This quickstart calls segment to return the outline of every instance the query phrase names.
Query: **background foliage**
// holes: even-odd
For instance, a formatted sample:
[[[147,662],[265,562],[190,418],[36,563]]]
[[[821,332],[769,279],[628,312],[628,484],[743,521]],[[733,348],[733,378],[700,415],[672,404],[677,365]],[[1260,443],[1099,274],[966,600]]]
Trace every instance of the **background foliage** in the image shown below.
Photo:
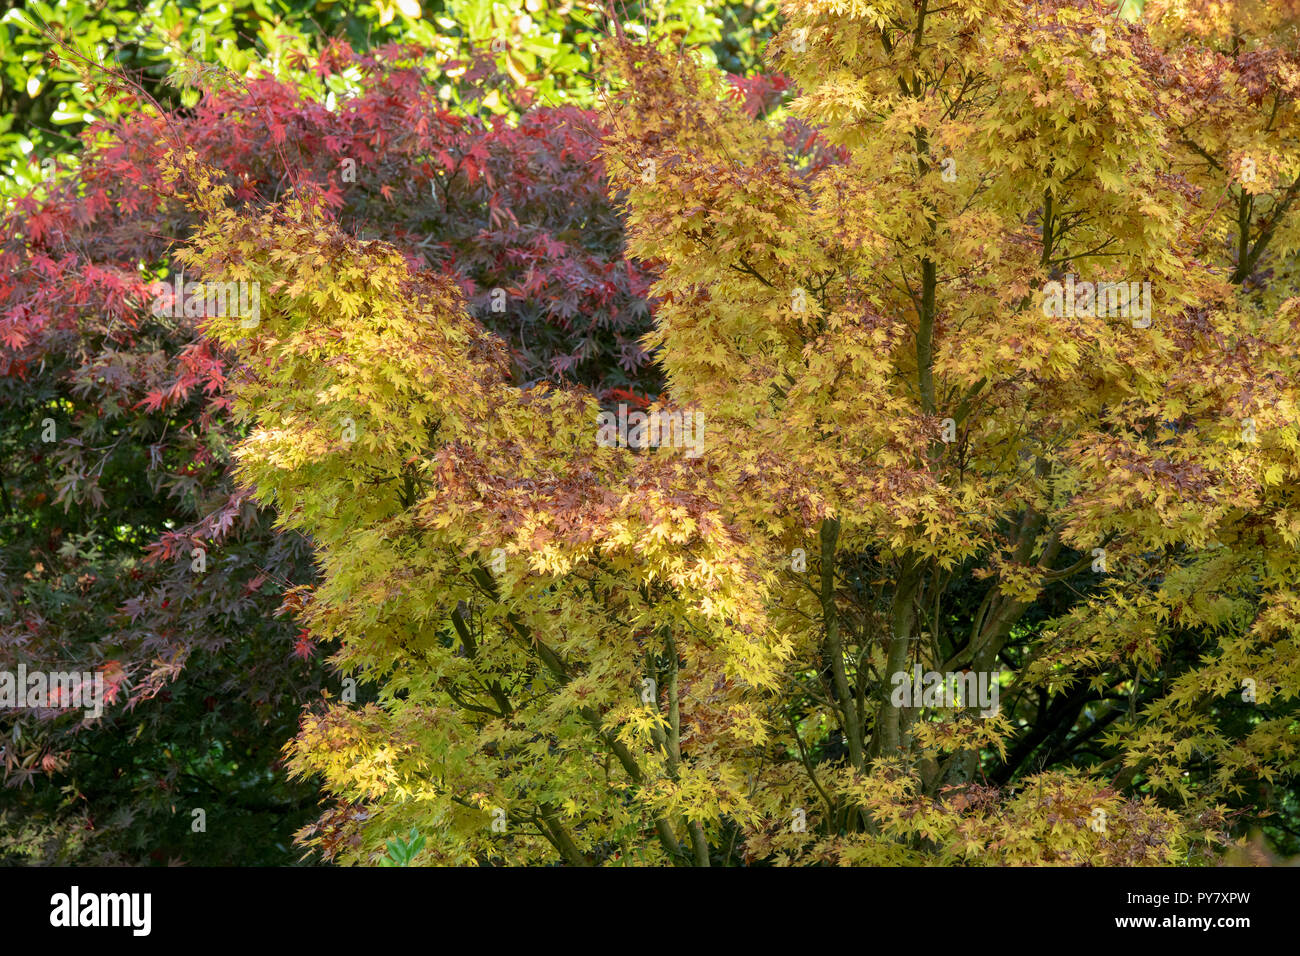
[[[198,91],[168,87],[167,75],[193,61],[246,77],[267,73],[302,85],[321,96],[325,88],[339,96],[354,87],[356,74],[334,73],[322,79],[303,67],[303,57],[338,43],[359,51],[396,42],[413,43],[430,63],[480,48],[491,49],[504,83],[516,96],[489,100],[488,107],[506,112],[522,90],[529,104],[595,106],[592,75],[597,43],[608,17],[603,3],[526,0],[521,4],[487,0],[364,0],[360,3],[323,0],[24,0],[0,17],[0,182],[8,192],[27,190],[45,176],[39,161],[50,156],[65,165],[76,162],[77,134],[93,119],[119,117],[122,101],[100,97],[80,82],[68,50],[127,72],[167,106],[194,106]],[[660,31],[671,29],[684,43],[705,48],[724,70],[743,75],[755,69],[762,41],[772,33],[776,12],[774,0],[740,3],[665,1],[617,3],[621,18]],[[442,93],[455,98],[454,80]],[[57,62],[47,56],[56,49],[64,52]]]

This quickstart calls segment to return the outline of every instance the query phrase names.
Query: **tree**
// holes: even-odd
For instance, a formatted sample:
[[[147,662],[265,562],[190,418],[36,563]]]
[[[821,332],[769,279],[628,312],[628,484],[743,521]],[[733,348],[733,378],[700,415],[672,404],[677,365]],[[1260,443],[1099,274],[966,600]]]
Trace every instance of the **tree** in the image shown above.
[[[158,303],[152,280],[175,283],[180,268],[170,246],[193,228],[193,214],[166,192],[158,167],[168,141],[190,141],[252,208],[267,202],[283,179],[319,182],[340,227],[360,236],[383,234],[424,265],[451,276],[513,348],[513,375],[523,381],[547,376],[637,395],[657,393],[659,377],[635,343],[646,327],[645,274],[622,258],[622,226],[607,194],[590,115],[571,109],[538,109],[520,123],[449,109],[438,94],[448,77],[402,47],[359,53],[336,48],[300,67],[321,81],[319,91],[269,79],[241,83],[219,72],[201,76],[204,94],[193,111],[156,110],[142,97],[123,106],[120,120],[93,128],[77,172],[13,203],[0,237],[0,662],[5,670],[102,670],[114,695],[102,719],[83,723],[78,712],[2,711],[1,858],[58,862],[284,863],[296,858],[289,837],[312,815],[314,784],[286,782],[278,760],[303,705],[326,684],[341,692],[309,636],[279,610],[315,577],[309,546],[300,535],[275,535],[271,515],[229,480],[229,448],[244,435],[228,414],[230,356],[199,336],[196,317]],[[461,93],[473,103],[502,86],[489,61],[460,71]],[[332,110],[324,105],[334,71],[362,76]],[[207,832],[192,831],[191,809],[206,811]]]
[[[327,90],[342,98],[354,90],[353,78],[327,71],[314,75],[308,66],[334,54],[404,43],[419,48],[418,58],[433,70],[443,60],[471,56],[475,50],[490,50],[501,84],[490,107],[500,113],[514,113],[520,102],[592,108],[595,93],[590,80],[592,56],[610,10],[587,4],[531,0],[524,9],[487,0],[440,0],[423,6],[411,0],[363,0],[343,4],[333,0],[229,0],[219,11],[203,0],[19,0],[0,21],[0,115],[10,119],[0,131],[0,193],[20,196],[61,169],[76,168],[78,135],[91,121],[120,119],[122,102],[97,96],[93,86],[84,85],[69,52],[124,70],[169,108],[195,106],[197,91],[169,86],[168,76],[200,62],[206,71],[220,71],[250,79],[267,73],[324,97]],[[751,0],[738,4],[712,0],[661,0],[649,5],[634,0],[617,4],[617,16],[654,31],[663,23],[735,74],[753,73],[760,44],[770,35],[776,13],[774,0]],[[454,105],[459,87],[454,77],[444,77],[446,92]]]
[[[656,270],[654,327],[646,340],[666,375],[657,435],[575,389],[513,383],[500,341],[473,318],[454,283],[414,268],[391,247],[342,234],[310,187],[271,207],[243,210],[193,152],[176,151],[165,174],[203,221],[184,261],[209,282],[258,282],[268,303],[257,327],[215,317],[206,329],[240,358],[237,411],[252,427],[236,451],[240,479],[316,547],[322,576],[301,617],[339,667],[378,690],[374,704],[313,707],[290,753],[296,772],[320,774],[336,805],[302,836],[335,860],[376,862],[389,839],[415,831],[427,841],[416,862],[1167,864],[1205,860],[1258,825],[1293,850],[1296,806],[1273,788],[1294,778],[1300,665],[1297,571],[1296,301],[1282,262],[1291,245],[1295,58],[1271,47],[1278,24],[1235,21],[1232,61],[1184,46],[1203,38],[1127,22],[1091,0],[888,0],[868,7],[792,0],[768,57],[794,81],[793,116],[750,110],[690,54],[611,38],[604,60],[623,85],[605,112],[610,181],[626,202],[630,254]],[[1245,148],[1258,178],[1243,182],[1222,159]]]

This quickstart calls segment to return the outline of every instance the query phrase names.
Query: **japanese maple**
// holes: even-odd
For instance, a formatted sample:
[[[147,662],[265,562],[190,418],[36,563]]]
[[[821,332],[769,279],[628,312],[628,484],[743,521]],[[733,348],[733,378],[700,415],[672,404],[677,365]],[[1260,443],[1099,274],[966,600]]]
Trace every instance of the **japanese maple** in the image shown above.
[[[78,713],[5,711],[0,717],[5,783],[0,854],[58,861],[283,862],[288,833],[305,821],[315,788],[285,781],[278,754],[306,700],[339,681],[323,669],[317,643],[279,609],[287,591],[314,580],[310,549],[301,535],[276,535],[269,514],[228,479],[229,449],[243,434],[229,417],[229,355],[198,335],[196,318],[156,305],[155,278],[170,286],[182,271],[172,247],[193,228],[194,214],[167,191],[159,166],[168,142],[185,141],[220,168],[243,204],[254,208],[274,198],[283,181],[318,182],[340,227],[359,236],[384,235],[414,260],[452,276],[493,326],[516,343],[512,374],[522,381],[553,377],[642,397],[658,392],[657,374],[635,341],[646,326],[645,273],[622,259],[622,227],[602,182],[598,137],[589,115],[570,109],[536,111],[519,123],[450,110],[437,94],[437,80],[400,47],[359,54],[335,44],[314,68],[359,72],[357,92],[333,109],[292,83],[201,75],[206,93],[193,111],[157,110],[138,100],[116,121],[91,128],[77,174],[15,201],[4,221],[0,284],[0,520],[4,529],[0,653],[6,668],[106,667],[114,693],[104,719],[83,725]],[[489,63],[460,79],[467,96],[497,83]],[[211,829],[198,836],[176,806],[207,808]]]
[[[210,281],[258,281],[272,304],[256,329],[214,318],[209,334],[240,356],[237,408],[252,430],[236,450],[241,480],[316,546],[323,577],[300,611],[312,633],[339,646],[331,661],[379,693],[372,705],[337,700],[308,713],[290,759],[297,772],[319,774],[337,803],[304,837],[337,860],[374,862],[390,838],[418,831],[423,862],[882,863],[1167,864],[1204,859],[1287,805],[1270,787],[1296,774],[1297,616],[1296,308],[1285,271],[1300,158],[1293,149],[1295,56],[1271,46],[1276,20],[1233,20],[1233,45],[1155,10],[1152,30],[1090,0],[835,3],[791,0],[768,59],[795,84],[788,112],[750,101],[689,53],[611,38],[603,56],[618,85],[604,114],[608,175],[626,206],[630,254],[654,269],[652,350],[667,381],[660,408],[706,415],[706,453],[597,441],[598,404],[581,390],[512,382],[503,348],[447,278],[415,268],[390,245],[348,237],[325,212],[329,197],[307,188],[274,207],[243,211],[194,152],[176,152],[166,174],[203,215],[187,264]],[[997,705],[906,689],[924,674],[972,674]],[[1233,174],[1244,149],[1254,161],[1248,182]]]

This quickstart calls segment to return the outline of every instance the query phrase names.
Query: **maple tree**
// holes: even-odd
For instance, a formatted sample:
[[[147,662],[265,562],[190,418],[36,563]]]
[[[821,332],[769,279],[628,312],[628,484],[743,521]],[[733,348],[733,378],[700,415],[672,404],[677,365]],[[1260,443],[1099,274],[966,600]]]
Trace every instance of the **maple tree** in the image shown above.
[[[127,71],[148,93],[169,108],[195,106],[198,91],[168,84],[168,75],[195,65],[248,78],[268,74],[322,94],[325,89],[341,97],[355,91],[348,75],[304,68],[333,49],[365,50],[400,42],[418,47],[429,67],[487,49],[499,71],[500,89],[486,98],[494,111],[511,114],[522,101],[589,108],[593,105],[592,56],[610,10],[598,3],[539,0],[509,6],[492,0],[440,0],[422,5],[416,0],[221,0],[17,0],[0,22],[0,118],[0,194],[21,195],[51,175],[51,168],[76,167],[78,135],[92,121],[118,119],[129,101],[98,96],[66,54],[69,50]],[[617,4],[617,16],[653,31],[665,17],[673,31],[735,74],[752,73],[761,42],[770,35],[776,11],[773,0],[733,3],[722,0],[633,0]],[[455,104],[458,92],[455,77],[445,77],[445,95]]]
[[[264,204],[284,174],[323,185],[340,228],[388,237],[421,263],[454,276],[497,330],[514,343],[514,369],[521,382],[549,375],[631,395],[654,395],[660,382],[635,340],[646,329],[645,275],[622,259],[622,228],[606,193],[589,116],[571,109],[537,111],[518,123],[451,109],[435,93],[442,74],[428,72],[422,55],[401,47],[358,53],[337,45],[301,67],[326,81],[337,71],[362,76],[341,110],[324,108],[328,92],[268,78],[241,85],[220,74],[201,77],[206,92],[193,111],[132,109],[91,129],[76,174],[16,200],[3,221],[0,333],[0,448],[3,452],[0,649],[6,667],[97,666],[107,672],[112,699],[103,720],[83,726],[76,714],[4,712],[0,854],[53,861],[283,862],[289,834],[308,819],[315,787],[285,782],[277,757],[303,704],[328,679],[314,641],[279,610],[287,589],[313,580],[310,548],[298,535],[275,535],[270,519],[227,475],[229,449],[243,434],[229,418],[229,356],[199,336],[194,318],[153,313],[152,279],[178,273],[171,245],[193,227],[193,213],[167,194],[158,166],[167,141],[184,140],[222,168],[244,204]],[[480,61],[459,78],[466,96],[501,87],[490,62]],[[189,807],[207,808],[210,830],[201,839],[190,832]],[[490,308],[496,287],[507,293],[505,311]]]
[[[336,805],[302,836],[335,860],[374,863],[391,837],[419,836],[416,862],[1170,864],[1208,860],[1257,826],[1294,848],[1297,697],[1300,687],[1296,581],[1296,298],[1287,281],[1300,159],[1293,148],[1296,54],[1274,44],[1292,17],[1254,17],[1252,4],[1151,4],[1149,28],[1090,0],[843,3],[790,0],[768,59],[794,83],[785,109],[759,109],[688,52],[610,38],[602,52],[620,83],[603,115],[609,176],[626,205],[630,255],[653,269],[654,326],[645,340],[666,375],[661,408],[704,414],[705,454],[598,442],[598,400],[580,389],[513,382],[504,348],[445,276],[415,269],[389,244],[346,236],[308,184],[277,205],[245,211],[194,151],[176,150],[165,175],[203,216],[185,263],[212,282],[254,281],[268,292],[258,327],[212,318],[208,333],[240,356],[235,408],[252,430],[235,450],[240,480],[315,546],[322,579],[301,601],[300,618],[320,642],[338,642],[331,663],[377,689],[374,703],[313,706],[289,755],[298,774],[319,774]],[[916,671],[991,676],[1002,698],[995,713],[953,698],[898,699],[899,679]],[[1219,32],[1190,28],[1202,6],[1241,12]]]

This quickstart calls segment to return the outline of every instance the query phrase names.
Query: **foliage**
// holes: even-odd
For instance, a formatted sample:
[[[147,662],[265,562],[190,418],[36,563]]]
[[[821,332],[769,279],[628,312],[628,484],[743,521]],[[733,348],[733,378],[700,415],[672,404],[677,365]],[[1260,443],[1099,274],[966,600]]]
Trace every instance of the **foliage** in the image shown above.
[[[123,102],[97,95],[70,60],[75,54],[128,74],[168,107],[195,106],[195,92],[168,88],[167,76],[194,69],[221,70],[248,80],[269,74],[319,95],[356,93],[358,75],[313,75],[308,62],[333,50],[364,50],[397,42],[412,44],[429,67],[489,50],[501,75],[502,94],[488,104],[502,111],[520,97],[550,105],[594,106],[593,54],[608,14],[604,4],[527,0],[522,6],[491,0],[366,0],[361,3],[307,0],[23,0],[0,18],[0,189],[18,196],[59,171],[76,165],[77,134],[95,119],[120,119]],[[655,4],[618,4],[622,22],[649,24],[658,35],[667,23],[684,42],[710,47],[710,55],[730,71],[746,75],[756,67],[759,46],[774,27],[775,5],[771,0],[732,4],[711,0],[669,0]],[[453,102],[459,91],[456,77],[448,76],[441,95]]]
[[[387,843],[388,855],[380,860],[380,866],[409,866],[423,847],[425,842],[423,837],[419,835],[418,830],[412,829],[406,841],[397,836]]]
[[[1294,850],[1295,806],[1278,793],[1295,780],[1300,626],[1296,621],[1297,299],[1286,278],[1296,184],[1294,55],[1272,46],[1281,20],[1237,18],[1230,57],[1148,4],[1151,29],[1088,0],[845,3],[791,0],[769,60],[796,84],[787,110],[756,109],[693,54],[618,38],[603,48],[624,86],[606,108],[608,174],[627,205],[630,254],[655,269],[655,325],[646,339],[667,376],[661,409],[705,415],[705,454],[599,441],[598,406],[581,390],[513,382],[504,344],[474,317],[458,285],[387,245],[349,237],[328,214],[328,196],[306,184],[270,207],[240,208],[222,176],[192,150],[175,150],[163,174],[203,217],[185,264],[210,281],[256,281],[269,292],[260,325],[210,318],[211,339],[238,352],[237,413],[252,429],[235,451],[241,482],[315,545],[322,574],[299,618],[378,699],[311,707],[288,756],[298,775],[319,774],[336,802],[303,836],[333,860],[375,863],[394,833],[425,834],[419,863],[1158,864],[1204,861],[1257,825]],[[997,712],[952,699],[897,700],[897,679],[916,670],[993,677],[1002,697]],[[1083,296],[1064,311],[1050,295],[1078,282],[1150,282],[1150,295],[1098,310]]]
[[[838,729],[848,767],[808,770],[800,803],[826,805],[818,842],[777,834],[765,847],[782,857],[888,861],[898,852],[876,834],[920,838],[940,858],[1008,859],[1017,801],[985,797],[973,838],[964,819],[978,779],[1039,789],[1029,767],[1086,767],[1092,780],[1059,782],[1052,835],[1086,840],[1093,862],[1166,862],[1282,813],[1275,835],[1293,847],[1294,810],[1272,788],[1295,774],[1296,633],[1285,623],[1296,553],[1285,515],[1296,471],[1294,290],[1270,270],[1292,252],[1286,191],[1300,176],[1300,155],[1287,134],[1295,108],[1294,55],[1268,48],[1269,21],[1235,74],[1195,52],[1186,33],[1160,42],[1095,3],[962,3],[935,9],[902,1],[863,9],[793,2],[773,60],[801,89],[791,109],[848,152],[848,161],[811,177],[786,161],[783,142],[726,109],[706,78],[647,52],[616,122],[614,181],[630,190],[631,254],[672,263],[656,285],[656,333],[674,400],[710,409],[718,459],[735,464],[728,499],[764,538],[820,554],[820,591],[787,596],[785,625],[816,619],[782,710],[797,728]],[[889,676],[913,668],[1002,671],[1005,727],[890,703]],[[1061,315],[1043,304],[1050,280],[1150,281],[1152,317]],[[1259,152],[1270,175],[1240,178],[1212,150]],[[1102,837],[1081,829],[1089,804],[1110,814]],[[662,174],[649,185],[625,171],[649,156]],[[924,808],[945,799],[962,804],[924,829]],[[905,769],[894,792],[878,782],[883,761]],[[1187,138],[1189,124],[1206,114],[1207,148]],[[1242,83],[1252,87],[1219,113],[1218,93]],[[1098,783],[1129,799],[1123,809],[1104,806]],[[1038,840],[1037,860],[1059,859],[1053,840]],[[1219,205],[1237,199],[1231,228]]]
[[[591,118],[571,109],[534,111],[517,124],[453,112],[437,97],[439,74],[430,76],[400,49],[360,54],[337,49],[311,70],[355,72],[359,91],[330,109],[295,85],[268,79],[242,85],[217,74],[193,111],[124,108],[119,120],[92,128],[77,174],[17,201],[3,224],[0,290],[0,543],[0,660],[4,666],[102,668],[118,695],[102,722],[59,713],[1,714],[6,789],[0,792],[4,857],[83,862],[279,863],[289,859],[288,835],[306,821],[315,788],[286,782],[277,758],[304,701],[338,682],[324,671],[313,639],[277,611],[313,578],[310,550],[299,535],[283,535],[227,474],[230,446],[244,434],[229,418],[228,355],[198,337],[195,318],[154,313],[151,280],[178,272],[171,244],[193,228],[194,215],[167,193],[158,166],[167,141],[189,141],[238,191],[239,203],[256,208],[287,179],[320,184],[339,228],[397,241],[412,259],[451,277],[514,344],[514,375],[523,380],[555,375],[599,389],[655,393],[659,380],[634,342],[646,326],[645,275],[622,260],[622,229],[607,197]],[[488,301],[493,288],[510,290],[508,310],[493,314]],[[190,808],[207,809],[208,833],[192,833]],[[495,89],[490,64],[480,64],[478,83]],[[344,179],[345,159],[354,160],[355,182]],[[47,418],[55,440],[42,441]]]

